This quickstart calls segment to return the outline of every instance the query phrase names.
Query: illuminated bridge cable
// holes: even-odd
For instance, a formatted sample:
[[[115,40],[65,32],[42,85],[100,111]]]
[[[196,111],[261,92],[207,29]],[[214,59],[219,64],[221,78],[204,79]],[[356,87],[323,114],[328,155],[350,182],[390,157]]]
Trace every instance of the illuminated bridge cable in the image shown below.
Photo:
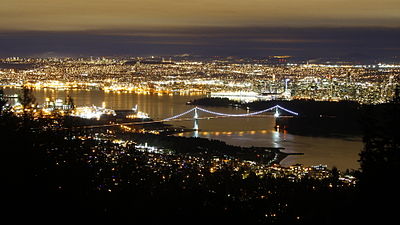
[[[208,110],[201,108],[197,108],[197,109],[202,111],[205,112],[212,114],[221,116],[234,117],[241,117],[257,115],[266,112],[271,111],[277,108],[280,109],[281,109],[289,113],[297,116],[299,114],[297,113],[292,111],[284,108],[278,105],[259,111],[250,113],[242,114],[229,114],[216,112]]]
[[[193,111],[194,110],[196,109],[194,108],[193,108],[189,110],[180,114],[167,118],[162,120],[162,121],[166,121],[173,120],[177,118],[185,115]]]
[[[136,125],[143,124],[154,123],[178,120],[182,121],[183,119],[179,119],[178,118],[190,113],[195,110],[199,110],[208,113],[218,116],[225,117],[241,117],[252,116],[260,114],[266,112],[278,109],[280,109],[290,114],[298,116],[299,114],[293,111],[287,109],[278,105],[259,111],[250,113],[240,114],[231,114],[221,113],[205,109],[199,107],[195,107],[191,109],[177,115],[161,120],[153,121],[131,122],[127,123],[107,124],[102,125],[84,126],[80,128],[92,128],[107,127],[125,125]],[[193,118],[187,118],[189,119],[184,119],[185,120],[192,120]],[[205,119],[203,118],[195,118],[196,119]],[[204,117],[207,118],[211,118],[213,117]],[[218,118],[219,117],[215,117],[213,118]]]
[[[276,106],[263,110],[257,112],[241,114],[231,114],[221,113],[204,109],[202,108],[198,108],[198,110],[212,114],[221,116],[234,117],[242,117],[255,115],[260,114],[265,112],[270,111],[276,108]]]
[[[281,105],[276,105],[276,107],[291,114],[298,116],[299,114],[293,111],[292,111],[280,106]]]
[[[297,115],[299,114],[295,112],[287,109],[278,105],[259,111],[250,113],[240,114],[229,114],[217,112],[213,111],[198,107],[193,108],[187,111],[182,113],[163,120],[161,121],[166,121],[173,120],[180,117],[185,115],[191,112],[196,109],[204,112],[219,116],[230,117],[243,117],[257,115],[266,112],[271,111],[275,109],[280,109],[284,111],[293,115]]]

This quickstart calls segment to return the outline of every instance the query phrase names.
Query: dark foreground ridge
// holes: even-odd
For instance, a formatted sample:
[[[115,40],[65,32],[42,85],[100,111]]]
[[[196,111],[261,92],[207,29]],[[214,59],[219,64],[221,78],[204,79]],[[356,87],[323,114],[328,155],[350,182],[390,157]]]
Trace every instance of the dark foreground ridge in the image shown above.
[[[397,179],[400,168],[400,133],[396,131],[400,125],[400,98],[396,98],[393,102],[377,108],[370,106],[363,115],[365,147],[360,156],[361,170],[351,173],[357,177],[357,183],[346,183],[342,178],[343,173],[334,168],[328,171],[305,170],[295,165],[291,171],[276,166],[263,168],[263,164],[252,169],[254,163],[244,160],[233,160],[229,157],[206,157],[205,149],[196,151],[203,154],[188,154],[185,148],[195,148],[189,144],[203,141],[199,139],[189,139],[188,144],[175,152],[142,151],[136,142],[147,143],[163,139],[163,136],[135,136],[135,141],[121,140],[124,133],[116,134],[116,130],[66,129],[63,118],[53,119],[32,118],[28,113],[16,118],[4,106],[4,101],[0,101],[0,126],[2,186],[3,220],[10,224],[188,224],[363,224],[372,223],[387,224],[398,216],[394,206],[399,200]],[[213,143],[223,153],[231,148],[220,143]],[[388,116],[379,117],[383,113]],[[164,139],[168,142],[173,139]]]
[[[215,160],[184,154],[162,154],[139,152],[132,144],[119,145],[109,141],[101,141],[91,138],[78,138],[81,134],[74,134],[69,131],[39,130],[31,130],[30,126],[38,126],[33,122],[22,122],[23,127],[16,126],[13,130],[9,120],[7,132],[2,132],[2,141],[14,143],[12,148],[2,149],[4,158],[2,165],[8,168],[4,183],[6,190],[3,203],[7,205],[7,217],[12,218],[13,224],[27,223],[58,224],[84,223],[89,224],[135,224],[139,223],[156,224],[186,224],[196,218],[196,222],[208,224],[233,223],[260,224],[273,222],[277,224],[300,224],[318,221],[333,217],[342,204],[352,205],[356,189],[352,186],[341,184],[335,175],[321,180],[315,179],[276,178],[272,175],[257,176],[253,171],[244,176],[245,166],[235,168],[221,162],[217,170],[213,171]],[[331,203],[325,208],[318,207],[325,202]],[[24,136],[24,142],[17,141],[22,135]]]

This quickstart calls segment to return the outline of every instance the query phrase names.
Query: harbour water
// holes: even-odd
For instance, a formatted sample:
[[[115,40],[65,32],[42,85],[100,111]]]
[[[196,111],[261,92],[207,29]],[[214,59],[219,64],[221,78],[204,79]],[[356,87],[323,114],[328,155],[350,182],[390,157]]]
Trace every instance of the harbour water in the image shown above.
[[[294,135],[284,132],[278,132],[273,129],[275,124],[273,116],[269,117],[257,118],[223,118],[204,120],[199,120],[199,131],[196,133],[192,132],[176,134],[182,136],[196,136],[200,137],[220,140],[232,145],[247,146],[284,147],[284,152],[293,153],[304,153],[304,155],[289,156],[280,163],[284,166],[288,166],[299,163],[308,166],[312,165],[325,164],[329,167],[335,166],[342,170],[359,168],[358,155],[363,147],[361,137],[343,138],[310,137],[298,135]],[[80,90],[73,90],[67,91],[61,90],[43,89],[33,91],[38,104],[42,104],[46,98],[63,99],[67,96],[71,96],[77,106],[88,106],[92,105],[101,106],[104,104],[108,108],[116,110],[132,109],[137,104],[140,111],[148,113],[151,118],[155,120],[167,118],[188,110],[194,106],[186,105],[186,102],[204,96],[174,95],[141,95],[130,93],[108,93],[98,90],[92,90],[88,91]],[[235,114],[236,113],[246,113],[246,110],[225,107],[202,107],[210,110],[225,113]],[[193,121],[182,121],[178,122],[171,122],[172,125],[179,126],[183,126],[189,128],[193,128]],[[14,94],[19,92],[19,90],[13,89],[5,89],[5,94]]]

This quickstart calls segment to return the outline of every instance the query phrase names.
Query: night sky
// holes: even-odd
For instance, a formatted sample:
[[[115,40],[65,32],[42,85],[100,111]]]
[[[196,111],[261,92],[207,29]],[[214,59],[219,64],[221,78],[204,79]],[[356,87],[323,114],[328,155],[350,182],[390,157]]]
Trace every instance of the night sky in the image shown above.
[[[134,56],[188,54],[194,54],[207,56],[216,55],[253,56],[288,55],[314,57],[355,56],[387,57],[400,55],[400,0],[302,0],[248,0],[244,1],[232,0],[148,0],[144,1],[124,0],[0,0],[0,56],[104,56],[129,55]]]

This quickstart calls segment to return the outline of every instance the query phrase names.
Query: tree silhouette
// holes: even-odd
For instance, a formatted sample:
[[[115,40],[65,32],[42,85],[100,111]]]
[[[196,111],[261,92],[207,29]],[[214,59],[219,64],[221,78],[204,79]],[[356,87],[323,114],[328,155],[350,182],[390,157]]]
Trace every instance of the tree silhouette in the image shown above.
[[[9,111],[7,107],[7,102],[8,102],[4,97],[4,93],[3,89],[0,89],[0,116],[4,115],[3,114],[8,112]]]
[[[364,148],[360,155],[361,156],[360,161],[362,171],[366,179],[380,180],[395,171],[399,171],[400,167],[400,136],[398,130],[400,126],[400,100],[399,91],[396,91],[396,94],[392,102],[376,106],[371,106],[367,107],[364,118]]]
[[[396,85],[394,95],[392,102],[392,103],[396,104],[400,104],[400,85]]]
[[[398,130],[400,127],[400,95],[399,89],[397,86],[394,98],[391,102],[385,104],[370,106],[366,106],[364,112],[363,120],[364,138],[363,136],[364,148],[360,154],[360,160],[361,172],[359,178],[359,182],[361,193],[361,197],[362,209],[367,212],[366,215],[376,215],[375,219],[381,221],[385,219],[393,218],[396,214],[392,210],[391,206],[399,200],[399,196],[397,182],[398,173],[400,170],[400,133]]]
[[[68,95],[69,96],[67,96],[65,101],[67,106],[68,106],[68,110],[72,110],[76,108],[75,107],[74,101],[72,97]]]
[[[36,103],[36,99],[33,93],[32,89],[29,88],[25,86],[24,85],[22,89],[20,95],[18,95],[18,100],[20,104],[21,104],[23,108],[23,112],[26,117],[27,112],[28,113],[30,113],[30,109],[32,109]]]

